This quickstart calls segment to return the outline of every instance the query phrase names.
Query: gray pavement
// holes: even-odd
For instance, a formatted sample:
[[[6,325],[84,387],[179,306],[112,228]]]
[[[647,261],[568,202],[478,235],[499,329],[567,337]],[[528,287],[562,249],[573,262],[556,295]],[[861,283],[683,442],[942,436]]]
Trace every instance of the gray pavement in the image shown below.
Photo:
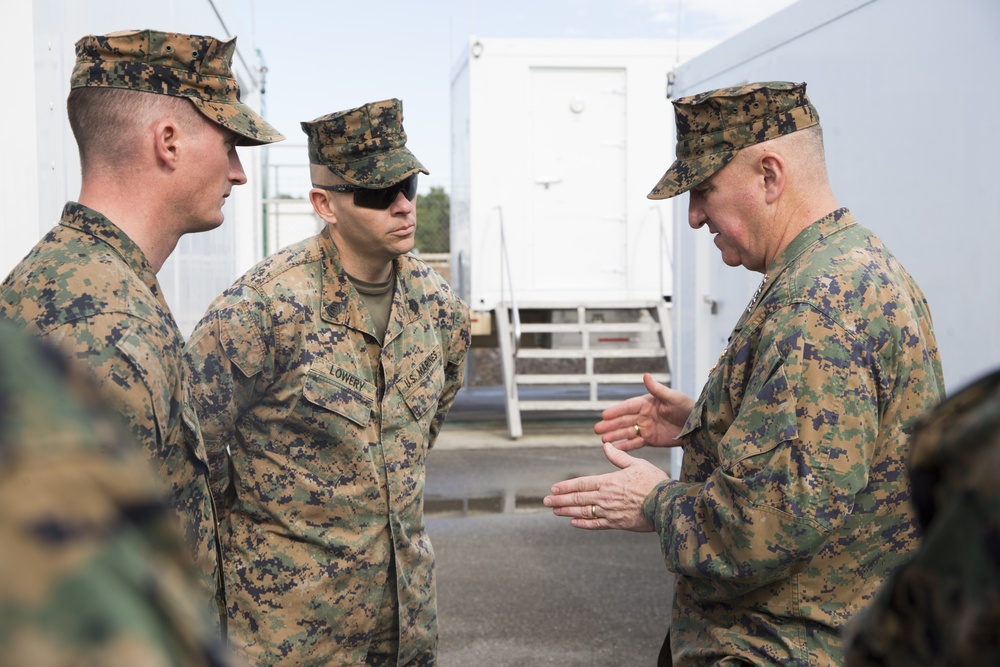
[[[653,665],[668,624],[672,579],[665,569],[655,534],[577,530],[540,504],[552,483],[574,476],[606,473],[612,470],[592,429],[596,415],[564,414],[529,415],[524,424],[524,436],[515,442],[507,437],[502,403],[494,403],[491,389],[460,397],[428,460],[426,499],[427,525],[436,552],[441,667],[549,665],[561,667],[637,665]],[[651,450],[640,454],[660,466],[667,465],[667,451]]]
[[[515,440],[510,439],[507,430],[503,388],[498,386],[465,387],[460,390],[435,446],[437,450],[458,449],[560,447],[600,446],[600,438],[593,433],[593,425],[601,418],[597,411],[527,411],[522,414],[523,436]],[[550,387],[528,386],[520,390],[522,400],[586,397],[586,387]],[[620,401],[645,392],[643,385],[613,385],[601,388],[600,399]]]

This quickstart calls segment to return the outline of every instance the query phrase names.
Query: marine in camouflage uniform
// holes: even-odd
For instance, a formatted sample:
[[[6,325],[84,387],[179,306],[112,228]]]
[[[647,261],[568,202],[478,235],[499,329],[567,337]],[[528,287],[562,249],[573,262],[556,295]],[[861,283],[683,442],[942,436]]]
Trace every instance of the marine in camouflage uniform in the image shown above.
[[[905,469],[909,423],[944,392],[929,313],[920,290],[880,241],[842,208],[801,232],[769,268],[761,297],[742,317],[680,435],[685,456],[679,482],[662,483],[644,502],[644,514],[660,535],[667,568],[677,574],[670,640],[676,665],[699,664],[728,655],[741,655],[751,664],[841,665],[840,628],[869,603],[878,587],[914,546],[919,533],[910,508]]]
[[[35,667],[51,665],[151,665],[218,666],[232,664],[198,601],[198,586],[172,512],[167,508],[143,453],[92,404],[91,386],[76,377],[70,385],[59,357],[38,345],[4,320],[0,325],[0,664],[10,667]]]
[[[681,445],[685,454],[679,481],[647,464],[647,483],[636,487],[635,528],[657,531],[667,568],[676,575],[672,620],[660,665],[841,665],[843,660],[841,628],[871,601],[879,587],[914,547],[919,534],[905,473],[911,422],[944,394],[943,376],[928,306],[918,286],[877,237],[834,201],[822,169],[822,186],[805,168],[821,158],[821,146],[809,145],[810,161],[800,156],[806,141],[815,141],[818,127],[818,114],[805,95],[805,84],[773,82],[717,90],[675,101],[678,140],[677,159],[649,196],[657,200],[692,189],[689,218],[692,227],[708,226],[728,263],[766,272],[763,281],[737,324],[696,403],[647,384],[652,395],[609,410],[595,429],[609,441],[627,437],[633,445]],[[574,516],[581,527],[613,527],[617,506],[598,494],[566,499],[558,513]],[[663,416],[671,405],[692,406],[685,423],[672,422],[674,442],[652,441],[658,433],[652,414]],[[640,471],[620,452],[609,457],[627,473]],[[556,495],[588,489],[586,485],[562,483]],[[794,234],[779,236],[773,230],[787,220]],[[739,167],[722,169],[750,147]],[[795,214],[779,207],[782,197],[788,197]],[[830,212],[813,220],[813,210]]]
[[[405,146],[401,102],[388,99],[304,123],[315,187],[309,194],[318,213],[328,224],[319,235],[284,249],[252,269],[210,306],[188,343],[189,365],[197,371],[195,396],[213,472],[213,490],[225,503],[223,536],[231,644],[256,665],[388,664],[431,665],[436,661],[437,628],[433,552],[424,526],[423,501],[426,459],[462,381],[465,356],[470,344],[468,309],[425,262],[405,252],[412,244],[416,172],[427,172]],[[348,262],[369,267],[377,276],[349,274]],[[370,284],[383,281],[385,302],[379,307]],[[376,228],[366,238],[359,215]],[[331,216],[332,197],[337,197],[338,216]]]
[[[182,362],[183,340],[161,291],[149,253],[164,260],[174,246],[141,248],[119,225],[139,226],[135,219],[112,221],[100,212],[77,202],[68,202],[60,221],[0,284],[0,314],[53,343],[92,377],[103,401],[128,424],[136,440],[147,450],[192,549],[208,600],[220,622],[225,618],[214,509],[208,481],[208,465]],[[78,91],[124,89],[127,95],[163,95],[191,100],[194,109],[235,138],[236,143],[255,144],[277,140],[282,136],[239,100],[239,90],[230,67],[236,41],[145,30],[84,37],[76,43],[77,60],[72,74],[70,108]],[[94,201],[113,202],[113,198],[98,190],[85,159],[82,140],[83,189]],[[173,202],[156,213],[150,227],[168,229],[174,207],[182,209],[184,202]],[[137,192],[146,207],[151,206],[149,193]],[[87,132],[90,128],[73,127],[75,132]]]
[[[846,650],[848,667],[922,667],[933,664],[960,667],[1000,664],[1000,486],[997,479],[1000,468],[1000,371],[995,371],[962,390],[921,418],[914,428],[910,470],[915,508],[924,533],[918,549],[893,575],[871,608],[852,624]]]

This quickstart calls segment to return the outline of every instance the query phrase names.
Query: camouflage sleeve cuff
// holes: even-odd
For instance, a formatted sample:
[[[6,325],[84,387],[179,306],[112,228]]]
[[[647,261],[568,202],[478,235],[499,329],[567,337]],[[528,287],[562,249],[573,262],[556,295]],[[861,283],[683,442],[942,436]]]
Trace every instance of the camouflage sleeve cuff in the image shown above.
[[[657,533],[662,535],[664,528],[660,508],[676,496],[684,494],[686,488],[692,486],[672,479],[667,479],[657,485],[645,498],[642,505],[642,514]]]

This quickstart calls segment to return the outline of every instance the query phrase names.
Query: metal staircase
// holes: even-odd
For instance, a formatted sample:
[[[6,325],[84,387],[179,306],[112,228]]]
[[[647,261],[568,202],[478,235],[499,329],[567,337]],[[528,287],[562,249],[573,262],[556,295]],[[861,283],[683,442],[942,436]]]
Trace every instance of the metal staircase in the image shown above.
[[[616,404],[619,400],[601,400],[600,385],[641,384],[642,372],[615,372],[615,365],[638,363],[659,382],[669,382],[668,348],[670,339],[669,303],[661,300],[605,303],[531,303],[503,304],[494,311],[504,379],[508,433],[514,440],[523,434],[521,411],[599,411]],[[568,397],[566,392],[554,391],[555,399],[522,400],[518,391],[522,386],[587,387],[586,396],[581,390]],[[560,368],[555,372],[519,372],[519,359],[526,370],[537,371],[548,360],[559,366],[559,360],[576,360],[575,369]],[[542,314],[544,322],[521,322],[522,314]],[[598,363],[611,371],[595,371]]]

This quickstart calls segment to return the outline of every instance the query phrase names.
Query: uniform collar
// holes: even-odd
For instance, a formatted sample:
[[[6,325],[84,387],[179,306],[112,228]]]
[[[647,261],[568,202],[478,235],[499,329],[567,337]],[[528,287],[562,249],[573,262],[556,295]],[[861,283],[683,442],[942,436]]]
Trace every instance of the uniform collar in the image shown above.
[[[320,247],[323,255],[322,286],[322,319],[330,323],[349,327],[369,334],[374,337],[376,329],[366,309],[361,308],[361,299],[343,268],[338,251],[327,226],[320,235]],[[409,305],[415,302],[410,298],[412,283],[403,266],[403,258],[396,258],[394,262],[395,287],[393,295],[393,304],[383,344],[386,344],[401,333],[405,326],[419,317],[419,310]]]
[[[782,251],[771,263],[767,270],[767,275],[776,276],[795,261],[801,254],[820,241],[848,227],[856,225],[857,221],[847,208],[843,207],[832,212],[804,228]]]
[[[140,278],[164,309],[169,312],[169,308],[164,298],[154,270],[139,246],[126,234],[105,216],[97,211],[72,201],[65,204],[59,225],[71,228],[93,237],[111,248],[134,273]]]
[[[841,207],[809,225],[798,234],[778,255],[770,264],[760,284],[751,299],[741,318],[741,323],[752,313],[757,303],[761,301],[779,276],[805,252],[819,242],[849,227],[856,225],[857,221],[847,208]]]

